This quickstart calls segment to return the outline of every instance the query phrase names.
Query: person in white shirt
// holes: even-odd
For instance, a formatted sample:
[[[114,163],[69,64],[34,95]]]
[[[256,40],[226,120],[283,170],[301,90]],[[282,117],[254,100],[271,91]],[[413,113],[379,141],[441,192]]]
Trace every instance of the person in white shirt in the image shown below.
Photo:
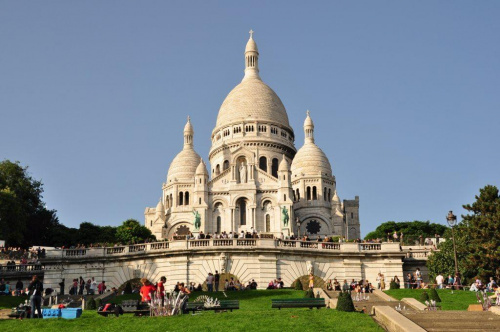
[[[90,286],[90,291],[91,295],[94,295],[96,293],[97,287],[97,283],[94,278],[93,276],[92,279]]]
[[[245,234],[243,230],[242,230],[239,236],[239,238],[245,238]]]
[[[442,289],[443,287],[444,277],[440,274],[436,277],[436,281],[438,288],[438,289]]]

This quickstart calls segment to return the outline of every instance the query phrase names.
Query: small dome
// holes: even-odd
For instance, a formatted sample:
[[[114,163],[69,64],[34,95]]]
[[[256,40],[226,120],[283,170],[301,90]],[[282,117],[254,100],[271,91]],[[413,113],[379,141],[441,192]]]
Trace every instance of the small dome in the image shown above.
[[[204,175],[208,176],[208,172],[205,164],[203,160],[201,159],[200,158],[200,162],[197,167],[196,170],[195,174],[198,175]]]
[[[194,176],[201,157],[191,148],[185,148],[175,157],[170,165],[168,172],[167,179],[167,183],[173,182],[176,179],[180,181],[192,182],[194,180]]]
[[[257,52],[258,54],[258,50],[257,45],[253,38],[251,37],[248,41],[246,45],[245,52]]]
[[[329,161],[324,152],[315,144],[313,142],[304,144],[304,146],[299,149],[292,162],[291,168],[292,174],[292,180],[295,176],[308,175],[323,175],[332,176],[332,169]]]
[[[305,120],[304,123],[304,128],[309,127],[310,127],[314,128],[314,124],[311,117],[310,116],[309,111],[307,111],[307,115]]]
[[[186,126],[185,124],[184,130],[184,134],[193,134],[194,132],[193,126],[192,125],[190,121],[190,117],[188,115]]]
[[[246,79],[236,86],[228,95],[222,104],[219,111],[216,124],[216,128],[234,123],[238,123],[244,120],[271,122],[285,126],[290,128],[288,117],[284,106],[282,102],[275,92],[267,85],[259,79]]]
[[[156,207],[156,213],[157,215],[161,215],[164,211],[164,206],[162,202],[162,199],[160,199]]]
[[[278,170],[279,171],[288,171],[290,168],[289,162],[288,161],[283,154],[283,157],[279,165]]]

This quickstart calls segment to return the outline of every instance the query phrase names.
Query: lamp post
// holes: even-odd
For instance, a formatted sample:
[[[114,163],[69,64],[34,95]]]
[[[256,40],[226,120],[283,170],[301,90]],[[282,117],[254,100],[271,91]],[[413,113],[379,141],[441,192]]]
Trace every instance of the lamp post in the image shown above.
[[[452,230],[452,237],[454,254],[455,272],[455,276],[458,276],[458,265],[457,261],[456,248],[454,234],[454,228],[457,222],[457,217],[453,214],[452,210],[451,212],[450,210],[446,218],[447,222],[451,228]]]

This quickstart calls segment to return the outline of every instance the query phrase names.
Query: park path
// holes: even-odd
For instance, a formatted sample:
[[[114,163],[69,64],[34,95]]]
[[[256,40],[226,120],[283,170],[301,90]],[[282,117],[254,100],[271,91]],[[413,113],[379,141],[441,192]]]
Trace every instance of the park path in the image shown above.
[[[418,325],[430,332],[444,332],[465,331],[469,332],[492,331],[500,331],[500,315],[497,315],[491,312],[457,311],[439,310],[441,311],[421,311],[405,312],[404,315]]]

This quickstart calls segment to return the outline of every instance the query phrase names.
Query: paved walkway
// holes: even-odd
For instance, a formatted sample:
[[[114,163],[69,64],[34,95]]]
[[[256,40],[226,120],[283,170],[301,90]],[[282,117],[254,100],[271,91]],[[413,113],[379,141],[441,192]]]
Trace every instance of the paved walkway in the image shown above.
[[[421,327],[430,332],[440,332],[465,331],[469,332],[490,331],[500,331],[500,316],[489,312],[450,311],[445,310],[439,311],[418,311],[404,313],[405,316]]]

